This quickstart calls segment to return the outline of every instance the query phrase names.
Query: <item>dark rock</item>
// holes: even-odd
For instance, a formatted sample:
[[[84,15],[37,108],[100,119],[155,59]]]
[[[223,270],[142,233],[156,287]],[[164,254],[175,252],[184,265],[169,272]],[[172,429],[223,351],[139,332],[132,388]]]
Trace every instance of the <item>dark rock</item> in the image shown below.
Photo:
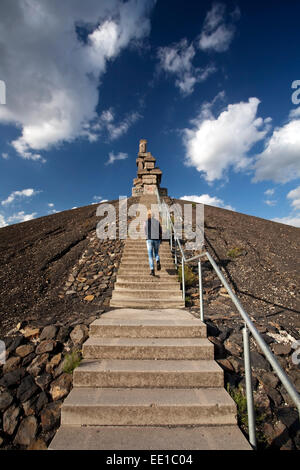
[[[46,340],[50,340],[55,339],[58,328],[54,325],[48,325],[50,326],[46,326],[42,331],[40,338],[41,341]]]
[[[20,364],[21,358],[16,356],[11,356],[6,362],[3,366],[3,373],[5,374],[14,370],[17,369],[18,365]]]
[[[23,359],[22,363],[22,367],[27,367],[33,360],[36,356],[37,355],[33,352],[31,353]]]
[[[19,347],[22,343],[24,339],[22,335],[19,335],[15,337],[10,344],[10,346],[6,348],[7,352],[11,353],[15,351],[17,347]]]
[[[48,403],[48,399],[47,395],[43,390],[43,392],[39,394],[36,403],[36,409],[38,413],[39,413],[42,408]]]
[[[55,341],[50,339],[51,340],[45,340],[40,343],[35,350],[36,354],[42,354],[52,352],[54,351],[56,344],[56,342]]]
[[[69,392],[72,386],[72,376],[71,374],[63,373],[57,379],[52,382],[50,390],[50,393],[54,401],[59,400],[65,397]]]
[[[70,334],[72,341],[75,345],[81,345],[88,337],[88,330],[87,326],[83,324],[80,324],[76,326],[75,327]]]
[[[274,338],[273,338],[267,334],[263,334],[261,335],[264,340],[267,343],[265,344],[270,344],[275,342]]]
[[[6,410],[3,416],[3,431],[8,434],[11,435],[13,434],[17,426],[18,422],[18,417],[20,413],[20,408],[14,405],[12,406]]]
[[[266,386],[264,387],[268,396],[272,401],[276,407],[279,407],[282,402],[282,397],[280,393],[275,389],[270,387],[266,387]]]
[[[56,340],[63,343],[66,342],[69,336],[70,330],[71,332],[71,328],[67,326],[61,326],[59,329]]]
[[[234,372],[234,368],[228,359],[218,359],[217,362],[224,370],[228,370],[229,371]]]
[[[234,356],[235,357],[231,356],[233,357],[228,358],[229,362],[231,363],[233,367],[235,372],[238,373],[244,372],[243,371],[244,363],[242,359],[238,357]]]
[[[272,372],[264,372],[258,376],[258,380],[265,386],[269,388],[276,388],[279,383],[279,380],[276,374]]]
[[[16,354],[22,358],[26,357],[27,356],[34,351],[34,347],[32,345],[28,344],[26,345],[22,345],[17,348],[16,349]]]
[[[57,401],[49,404],[44,407],[41,412],[41,423],[43,431],[48,431],[55,427],[59,425],[60,421],[61,411],[61,401]]]
[[[35,376],[40,375],[44,368],[48,360],[49,354],[45,353],[35,357],[35,358],[27,368],[26,370],[32,375]]]
[[[20,384],[21,381],[25,374],[25,370],[24,368],[20,368],[6,374],[2,377],[0,381],[0,385],[6,387],[14,387]]]
[[[21,421],[20,425],[17,432],[14,442],[15,444],[23,446],[29,446],[34,440],[36,435],[37,429],[37,422],[35,417],[33,416],[29,416]]]
[[[217,326],[209,322],[206,323],[207,327],[207,335],[209,336],[213,336],[213,337],[217,336],[221,333]]]
[[[37,438],[39,439],[33,441],[27,449],[28,450],[36,450],[40,451],[41,450],[47,450],[47,446],[44,440],[40,438]]]
[[[221,334],[218,337],[219,340],[223,342],[224,341],[226,340],[232,331],[232,328],[223,327],[221,330]]]
[[[251,378],[252,380],[252,388],[254,392],[257,388],[259,383],[257,377],[252,374]],[[244,376],[239,382],[239,385],[243,388],[241,389],[246,390],[246,381]]]
[[[292,349],[290,344],[280,344],[276,343],[278,344],[273,344],[271,348],[274,353],[274,354],[279,355],[288,355],[291,351]]]
[[[38,388],[34,381],[32,377],[28,375],[22,381],[17,391],[17,397],[22,403],[26,401],[33,395],[38,391]]]
[[[34,415],[36,411],[36,406],[35,406],[37,398],[35,395],[28,400],[22,404],[25,416]]]
[[[243,349],[240,345],[235,342],[231,340],[231,335],[224,343],[224,345],[226,349],[230,354],[230,355],[237,356],[241,356]]]
[[[213,336],[208,336],[208,340],[212,342],[214,345],[215,359],[219,359],[224,358],[226,354],[225,349],[222,342],[217,338]]]
[[[36,384],[43,390],[45,390],[50,382],[52,378],[51,374],[49,374],[45,373],[45,374],[38,376],[35,379]]]
[[[10,404],[11,404],[13,400],[13,396],[7,391],[4,391],[0,392],[0,411],[2,412],[7,409]]]
[[[272,368],[271,367],[268,361],[259,353],[255,351],[251,351],[250,354],[251,360],[251,364],[254,369],[260,369],[268,371]]]

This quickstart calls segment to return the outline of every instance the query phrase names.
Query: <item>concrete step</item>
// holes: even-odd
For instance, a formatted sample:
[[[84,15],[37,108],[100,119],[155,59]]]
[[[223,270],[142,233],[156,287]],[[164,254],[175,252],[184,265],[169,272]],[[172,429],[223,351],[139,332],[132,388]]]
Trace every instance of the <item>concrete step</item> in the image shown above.
[[[180,339],[176,338],[104,338],[90,337],[83,345],[83,357],[86,359],[142,359],[153,360],[157,359],[166,360],[186,360],[191,359],[195,360],[214,359],[214,346],[207,338],[184,338]]]
[[[154,426],[145,427],[137,426],[65,426],[60,427],[49,447],[49,450],[114,450],[118,451],[131,450],[183,450],[251,450],[251,447],[237,425],[219,426],[172,427]],[[143,463],[141,457],[138,463]],[[156,461],[158,464],[158,460],[154,454]]]
[[[122,262],[118,270],[118,275],[133,275],[139,278],[141,274],[145,276],[150,273],[149,263],[148,266],[128,265],[123,265],[123,263]],[[159,278],[165,276],[172,275],[172,276],[176,275],[177,277],[177,271],[175,268],[175,266],[171,267],[162,266],[161,270],[157,271],[155,265],[155,275]]]
[[[236,424],[236,405],[228,393],[222,388],[192,389],[150,389],[78,388],[74,387],[64,402],[61,409],[61,424],[66,425],[115,425],[124,426],[133,425],[146,426],[207,425],[229,425]]]
[[[135,338],[205,338],[207,333],[206,325],[198,319],[193,317],[183,310],[163,309],[155,311],[138,310],[136,314],[136,309],[121,309],[125,312],[120,312],[120,310],[113,310],[102,315],[101,318],[96,320],[90,324],[90,337],[96,336],[106,338],[120,337]],[[109,316],[113,313],[115,313],[114,317]],[[181,311],[183,315],[180,315]]]
[[[179,290],[174,290],[170,289],[164,290],[155,290],[149,289],[143,290],[139,289],[133,290],[135,289],[119,289],[115,288],[115,289],[112,293],[112,300],[126,299],[130,299],[159,300],[163,299],[168,300],[182,300],[182,292]]]
[[[208,387],[212,388],[224,386],[223,370],[215,361],[209,360],[99,360],[86,360],[84,359],[74,371],[73,376],[73,385],[76,387],[83,387],[120,388],[124,387],[133,388],[193,388]]]
[[[121,260],[120,268],[130,268],[149,269],[149,261],[146,259],[141,259],[125,260]],[[161,261],[161,269],[165,271],[167,269],[175,269],[174,261],[169,261],[162,263]],[[154,260],[154,262],[156,266],[156,262]]]
[[[141,247],[133,247],[135,246],[129,247],[124,247],[123,252],[123,254],[132,254],[136,253],[143,254],[147,254],[147,248],[145,243],[145,246]],[[159,252],[160,253],[167,254],[171,255],[171,251],[169,247],[165,246],[166,247],[160,247]]]
[[[172,275],[167,273],[159,271],[155,271],[155,276],[150,276],[150,271],[143,275],[141,272],[138,276],[129,272],[126,274],[117,274],[117,282],[134,282],[138,281],[148,283],[151,288],[160,283],[178,283],[178,274]]]
[[[122,257],[121,262],[128,261],[136,262],[143,261],[143,263],[148,262],[148,254],[146,253],[137,253],[127,254],[123,253]],[[173,258],[170,254],[162,254],[160,251],[159,255],[161,263],[165,262],[174,263]]]
[[[144,308],[142,309],[160,308],[158,309],[164,308],[168,309],[173,308],[185,308],[185,303],[181,300],[171,300],[167,298],[158,300],[154,299],[113,299],[113,297],[110,301],[110,307],[119,308]]]
[[[165,281],[160,281],[156,283],[142,282],[136,281],[138,282],[120,282],[118,279],[115,284],[115,289],[121,290],[126,289],[138,289],[142,290],[147,289],[151,289],[152,291],[159,290],[176,290],[180,291],[180,283],[175,281],[163,282]]]

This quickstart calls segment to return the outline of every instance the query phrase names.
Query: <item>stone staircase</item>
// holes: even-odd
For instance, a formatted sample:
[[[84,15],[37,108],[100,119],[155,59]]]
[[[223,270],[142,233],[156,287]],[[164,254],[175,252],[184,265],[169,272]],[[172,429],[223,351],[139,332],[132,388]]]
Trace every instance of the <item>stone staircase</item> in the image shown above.
[[[223,371],[214,360],[214,345],[207,339],[206,325],[185,310],[179,283],[168,242],[163,242],[160,251],[162,270],[153,278],[150,274],[145,239],[133,241],[127,238],[110,305],[115,308],[105,313],[90,325],[90,336],[83,346],[83,361],[73,372],[73,389],[63,403],[61,411],[61,425],[49,448],[53,450],[134,450],[251,449],[249,444],[237,426],[235,403],[225,389]],[[148,196],[139,199],[148,206],[156,202],[155,198]]]
[[[107,311],[90,325],[90,336],[83,346],[83,361],[74,371],[72,391],[63,403],[61,413],[61,426],[51,444],[50,449],[106,450],[157,449],[251,449],[236,423],[236,405],[224,388],[223,371],[214,360],[214,345],[206,338],[206,325],[184,310],[176,309],[123,309]]]
[[[161,265],[162,267],[160,271],[155,271],[155,278],[149,275],[150,271],[145,236],[142,231],[140,240],[126,239],[122,257],[114,289],[110,303],[111,307],[161,308],[183,308],[184,304],[176,270],[168,241],[162,241],[159,252]],[[138,204],[143,204],[149,209],[151,209],[151,204],[157,204],[156,196],[141,196]]]

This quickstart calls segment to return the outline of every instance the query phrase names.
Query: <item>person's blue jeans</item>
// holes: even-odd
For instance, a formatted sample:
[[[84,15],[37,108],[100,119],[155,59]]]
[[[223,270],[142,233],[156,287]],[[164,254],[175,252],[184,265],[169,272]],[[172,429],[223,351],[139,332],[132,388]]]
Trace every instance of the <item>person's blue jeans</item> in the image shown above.
[[[156,260],[157,261],[155,262],[160,261],[159,254],[160,240],[147,240],[147,248],[149,260],[150,270],[153,270],[154,268],[153,252],[154,252],[154,256]]]

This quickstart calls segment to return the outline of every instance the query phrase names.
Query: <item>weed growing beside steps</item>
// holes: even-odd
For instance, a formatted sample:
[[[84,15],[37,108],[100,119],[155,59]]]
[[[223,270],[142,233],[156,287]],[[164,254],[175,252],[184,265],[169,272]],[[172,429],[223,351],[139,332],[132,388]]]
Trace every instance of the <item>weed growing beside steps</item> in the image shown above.
[[[80,363],[82,359],[81,351],[79,350],[75,350],[65,356],[64,365],[64,372],[71,374],[72,374],[74,369],[79,366]]]
[[[227,391],[235,402],[237,406],[237,414],[238,424],[246,435],[249,436],[248,425],[247,402],[246,396],[241,386],[237,388],[231,387],[229,383],[227,383]],[[266,417],[265,413],[261,412],[260,408],[256,405],[254,405],[255,409],[255,418],[256,430],[257,446],[261,449],[265,448],[267,444],[266,439],[263,433],[261,428],[264,422]]]
[[[184,268],[185,286],[188,287],[193,286],[197,280],[198,279],[196,275],[193,272],[190,266],[186,265],[185,264]],[[182,270],[181,265],[178,269],[178,274],[179,280],[182,284]]]

